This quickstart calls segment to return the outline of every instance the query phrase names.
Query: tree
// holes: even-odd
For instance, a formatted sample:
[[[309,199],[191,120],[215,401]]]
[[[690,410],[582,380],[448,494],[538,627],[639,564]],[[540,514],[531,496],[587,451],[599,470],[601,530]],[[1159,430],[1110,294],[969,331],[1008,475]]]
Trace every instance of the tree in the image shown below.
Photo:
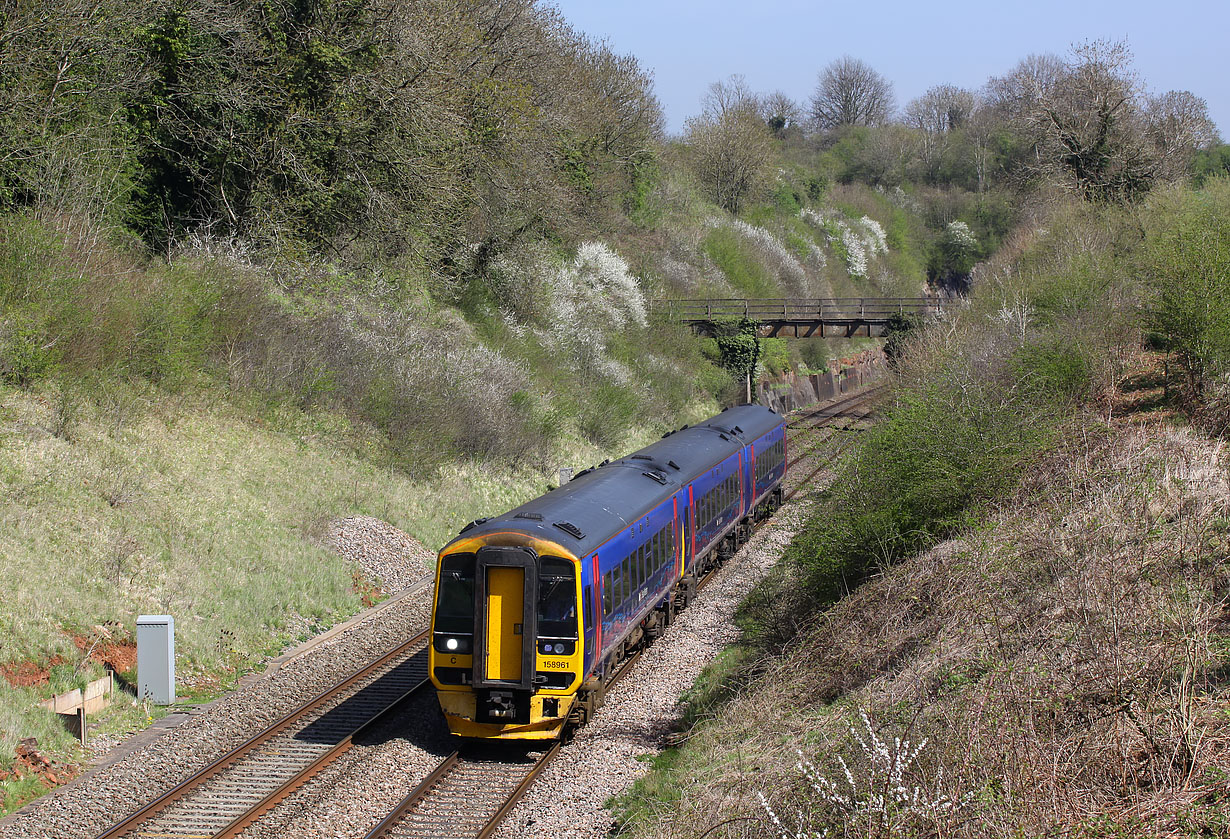
[[[893,109],[894,101],[892,84],[862,60],[844,56],[830,64],[820,73],[817,86],[811,100],[812,116],[819,128],[829,130],[845,126],[864,125],[876,125],[886,121]]]
[[[934,180],[949,145],[949,133],[968,125],[975,111],[978,102],[972,92],[946,84],[933,87],[907,105],[905,116],[906,123],[919,131],[922,138],[920,158],[927,177]]]
[[[758,109],[761,117],[770,130],[779,139],[784,137],[794,129],[799,128],[802,118],[802,111],[796,102],[783,92],[779,90],[758,98]]]
[[[717,82],[710,86],[703,113],[686,121],[684,141],[690,151],[690,161],[708,197],[728,211],[738,213],[745,199],[764,183],[772,156],[772,139],[758,111],[756,99],[743,86],[741,77],[733,76],[726,82]]]
[[[1006,78],[992,80],[988,88],[999,107],[1033,146],[1034,158],[1027,171],[1067,187],[1091,201],[1132,201],[1141,197],[1160,180],[1171,180],[1185,173],[1196,151],[1214,141],[1216,135],[1203,101],[1184,90],[1149,99],[1131,67],[1131,51],[1125,42],[1093,41],[1073,47],[1071,60],[1059,64],[1052,58],[1030,57]]]

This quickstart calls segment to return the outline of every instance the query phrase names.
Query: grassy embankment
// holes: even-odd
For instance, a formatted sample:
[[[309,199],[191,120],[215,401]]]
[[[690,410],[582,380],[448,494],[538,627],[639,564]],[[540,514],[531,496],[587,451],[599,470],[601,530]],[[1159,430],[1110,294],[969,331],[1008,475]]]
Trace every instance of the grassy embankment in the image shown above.
[[[885,416],[843,468],[774,576],[744,608],[745,644],[726,653],[694,688],[685,712],[691,726],[681,747],[667,751],[620,806],[632,834],[651,836],[844,835],[852,836],[1223,835],[1229,829],[1225,609],[1230,551],[1230,490],[1222,446],[1230,322],[1225,286],[1230,275],[1230,183],[1161,190],[1140,207],[1126,209],[1056,206],[1010,241],[957,321],[919,337],[898,372]],[[1157,353],[1140,351],[1142,325]]]

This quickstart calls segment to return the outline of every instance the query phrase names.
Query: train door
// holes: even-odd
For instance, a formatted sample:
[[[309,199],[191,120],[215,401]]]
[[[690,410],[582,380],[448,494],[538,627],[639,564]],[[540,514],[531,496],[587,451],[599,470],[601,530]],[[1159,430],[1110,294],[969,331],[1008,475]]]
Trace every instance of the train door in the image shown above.
[[[536,557],[533,551],[522,547],[497,547],[487,546],[477,551],[477,568],[475,591],[475,615],[476,623],[473,683],[479,687],[512,687],[531,689],[534,672],[537,613],[535,605],[538,582]]]
[[[485,675],[488,681],[520,682],[522,674],[521,642],[524,637],[523,627],[525,572],[523,568],[497,567],[487,567],[486,571],[487,597]]]
[[[692,504],[690,503],[683,508],[682,527],[682,543],[681,548],[683,560],[682,564],[685,574],[689,567],[689,558],[691,557],[692,541]]]

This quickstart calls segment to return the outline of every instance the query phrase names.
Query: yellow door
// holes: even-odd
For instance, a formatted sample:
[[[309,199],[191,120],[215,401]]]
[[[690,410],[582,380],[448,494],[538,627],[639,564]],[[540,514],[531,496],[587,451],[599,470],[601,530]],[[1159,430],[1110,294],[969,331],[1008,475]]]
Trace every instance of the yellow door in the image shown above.
[[[486,679],[516,682],[522,679],[522,630],[524,590],[524,568],[498,567],[487,567],[486,662]]]

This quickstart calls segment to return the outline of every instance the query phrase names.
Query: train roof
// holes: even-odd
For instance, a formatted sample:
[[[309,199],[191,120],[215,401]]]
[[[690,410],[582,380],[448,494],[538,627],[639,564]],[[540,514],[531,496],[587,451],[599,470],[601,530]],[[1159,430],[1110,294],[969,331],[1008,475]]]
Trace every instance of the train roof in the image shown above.
[[[620,459],[583,472],[564,485],[503,514],[470,524],[461,533],[466,538],[510,530],[559,543],[579,557],[592,553],[603,543],[675,494],[681,487],[782,423],[782,417],[769,409],[750,405],[731,408],[700,424],[667,434],[663,439]]]

